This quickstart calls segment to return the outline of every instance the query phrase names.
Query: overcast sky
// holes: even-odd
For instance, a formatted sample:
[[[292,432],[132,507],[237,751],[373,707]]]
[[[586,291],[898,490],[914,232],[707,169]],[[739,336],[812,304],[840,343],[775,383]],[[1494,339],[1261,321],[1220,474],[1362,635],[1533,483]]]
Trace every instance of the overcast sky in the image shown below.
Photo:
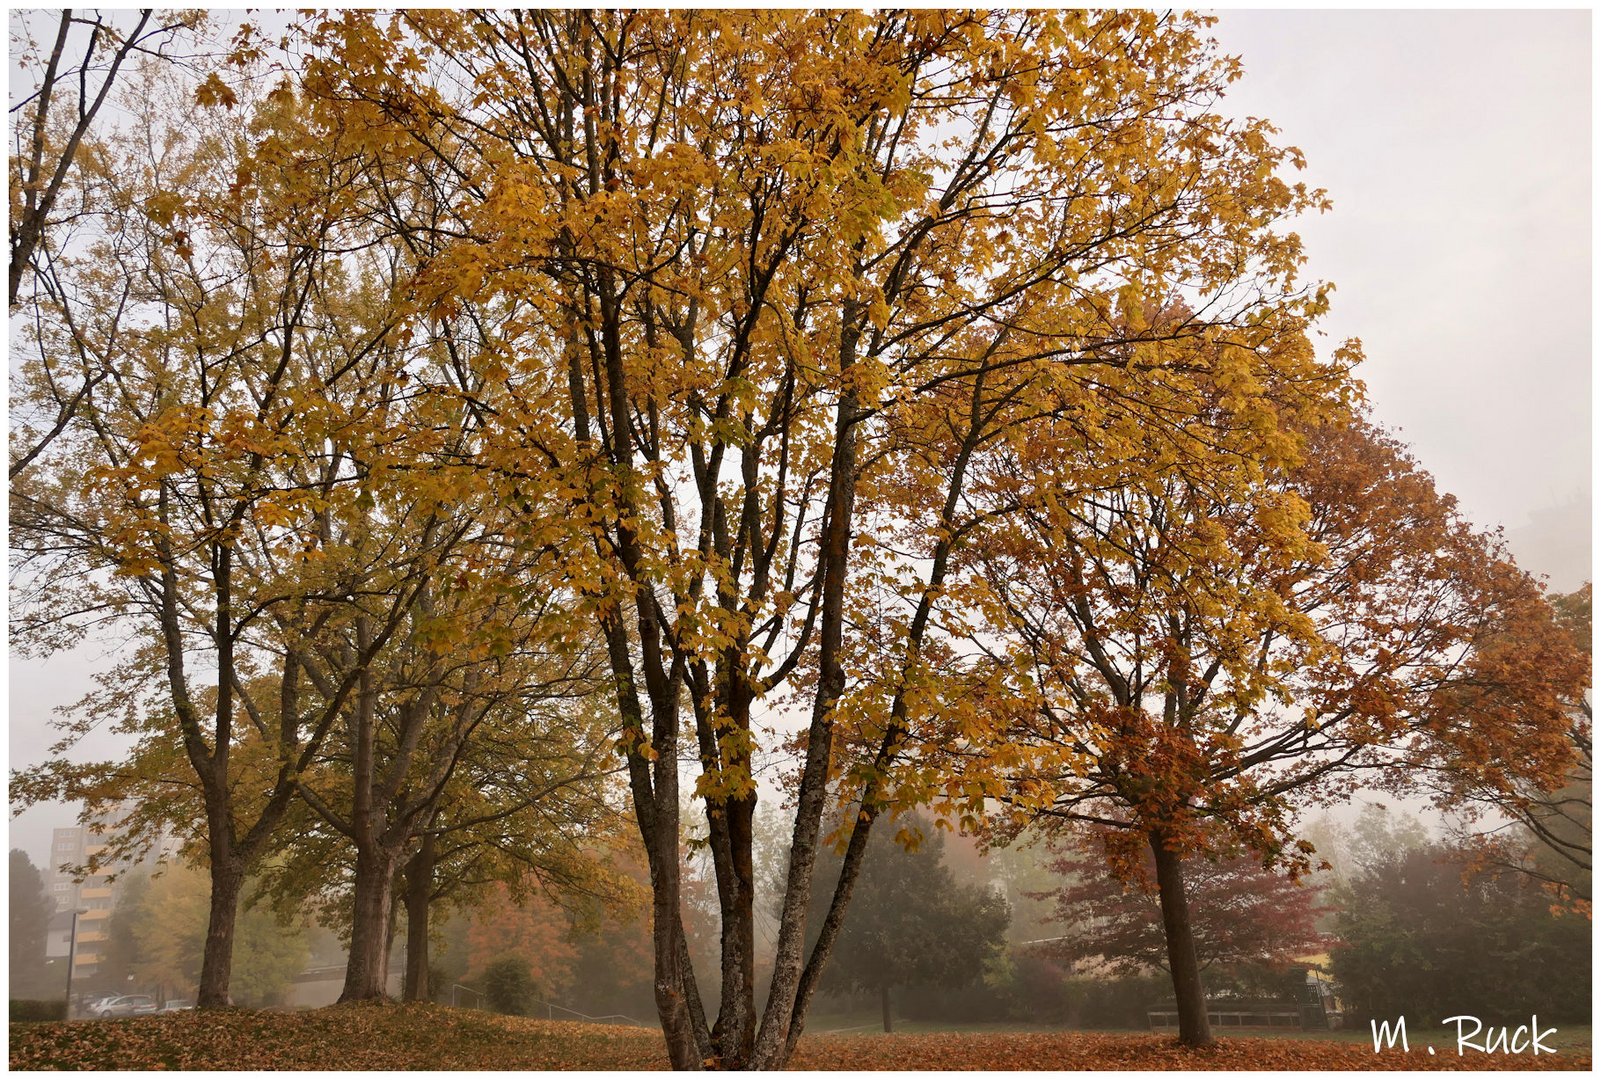
[[[1565,592],[1589,580],[1591,505],[1591,160],[1590,13],[1583,11],[1272,12],[1224,11],[1213,33],[1227,51],[1242,57],[1247,74],[1228,95],[1232,112],[1269,117],[1308,158],[1307,180],[1330,191],[1335,209],[1302,225],[1313,275],[1337,283],[1328,340],[1360,337],[1368,359],[1362,370],[1378,420],[1399,430],[1418,458],[1479,526],[1504,526],[1519,562]]]
[[[1229,112],[1270,117],[1308,157],[1306,180],[1331,192],[1334,212],[1303,223],[1312,275],[1338,283],[1328,341],[1360,336],[1369,360],[1362,371],[1378,420],[1401,431],[1423,464],[1481,527],[1504,526],[1519,562],[1565,592],[1589,579],[1591,506],[1590,17],[1589,12],[1260,12],[1224,11],[1214,32],[1227,51],[1243,56],[1247,75],[1230,93]],[[50,711],[81,696],[85,674],[104,650],[10,665],[10,766],[36,764],[51,741]],[[65,807],[39,807],[12,821],[11,842],[42,864],[52,826],[73,823]]]

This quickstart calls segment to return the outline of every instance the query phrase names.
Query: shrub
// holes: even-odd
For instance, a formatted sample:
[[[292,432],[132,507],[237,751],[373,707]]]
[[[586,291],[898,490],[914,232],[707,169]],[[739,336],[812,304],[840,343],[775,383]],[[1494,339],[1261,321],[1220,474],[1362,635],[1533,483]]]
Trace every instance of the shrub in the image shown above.
[[[1020,951],[1014,956],[1009,991],[1011,1018],[1030,1022],[1072,1026],[1078,1022],[1078,1000],[1073,993],[1069,975],[1064,967],[1053,958],[1033,951]]]
[[[457,980],[452,971],[441,964],[430,964],[428,970],[428,986],[430,999],[437,1003],[448,1003],[451,999],[451,987]]]
[[[1076,1026],[1088,1029],[1149,1029],[1148,1008],[1172,998],[1172,985],[1166,974],[1109,978],[1076,977],[1069,980],[1067,989],[1076,1017]]]
[[[536,989],[528,961],[520,957],[506,956],[493,961],[485,968],[482,983],[489,1006],[495,1012],[508,1015],[527,1016],[536,996]]]
[[[10,999],[9,1020],[13,1022],[59,1021],[66,1019],[66,1003],[64,999],[31,1000],[27,999]]]

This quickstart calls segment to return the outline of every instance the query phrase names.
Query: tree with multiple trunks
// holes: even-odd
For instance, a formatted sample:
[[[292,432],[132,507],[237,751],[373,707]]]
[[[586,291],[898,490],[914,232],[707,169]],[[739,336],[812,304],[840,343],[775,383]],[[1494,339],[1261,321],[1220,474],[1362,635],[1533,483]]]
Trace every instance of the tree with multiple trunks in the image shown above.
[[[1294,813],[1311,801],[1345,797],[1361,782],[1400,791],[1437,789],[1511,792],[1558,783],[1569,761],[1567,706],[1587,678],[1587,665],[1557,624],[1539,586],[1513,566],[1496,539],[1471,529],[1393,438],[1352,416],[1307,428],[1302,460],[1227,492],[1155,462],[1131,458],[1126,480],[1084,491],[1081,464],[1051,447],[1011,467],[1043,471],[1061,494],[989,533],[978,560],[991,587],[989,637],[974,642],[988,659],[974,668],[975,690],[991,704],[993,724],[957,749],[968,784],[1003,801],[1016,824],[1046,816],[1105,827],[1110,865],[1127,878],[1137,878],[1142,847],[1153,857],[1183,1042],[1196,1046],[1210,1041],[1186,864],[1242,850],[1296,874],[1311,866],[1311,846],[1294,838]]]
[[[464,837],[467,830],[531,809],[551,817],[565,788],[582,797],[599,786],[604,773],[593,761],[608,735],[576,717],[551,741],[552,722],[568,719],[549,705],[593,693],[582,657],[541,649],[536,626],[551,617],[552,597],[528,574],[516,588],[509,574],[484,571],[485,558],[440,558],[428,577],[440,585],[422,590],[397,640],[363,670],[347,723],[300,779],[299,796],[354,849],[350,896],[353,909],[345,1001],[382,997],[385,988],[397,873],[403,871],[420,896],[431,893],[439,835]],[[549,828],[537,831],[525,813],[526,844],[550,843]],[[413,900],[407,912],[420,920],[417,933],[426,933],[426,910]],[[476,590],[466,581],[475,564],[490,587]],[[562,819],[575,833],[584,830],[582,815]],[[489,515],[474,515],[471,529],[480,530]],[[470,795],[461,789],[475,778],[483,785]],[[463,767],[470,758],[481,768]],[[571,749],[583,741],[588,751]]]
[[[1238,69],[1206,40],[1203,20],[1151,13],[437,12],[347,13],[310,20],[302,82],[321,108],[382,131],[386,153],[403,153],[390,132],[409,136],[412,156],[462,193],[436,231],[450,238],[417,279],[441,313],[497,304],[509,310],[481,399],[490,422],[479,459],[513,485],[566,497],[564,564],[605,642],[625,734],[631,792],[652,875],[657,1003],[674,1066],[779,1067],[790,1057],[840,926],[876,816],[921,794],[893,777],[913,735],[935,710],[940,644],[966,600],[950,571],[981,520],[968,496],[989,444],[1046,421],[1115,458],[1129,426],[1144,422],[1178,447],[1197,371],[1216,367],[1233,389],[1228,405],[1271,457],[1284,449],[1254,387],[1267,368],[1310,382],[1321,377],[1304,335],[1325,294],[1296,280],[1300,243],[1277,225],[1322,198],[1278,175],[1300,157],[1273,144],[1269,125],[1225,123],[1210,107]],[[783,704],[807,715],[772,982],[757,1013],[751,825],[763,711]],[[683,941],[678,840],[680,727],[688,722],[723,919],[718,1002],[704,1002]],[[859,807],[832,902],[808,954],[805,916],[828,802],[835,794]]]
[[[295,795],[297,781],[356,685],[354,673],[315,704],[299,698],[306,639],[325,632],[369,571],[296,526],[303,514],[353,510],[359,487],[329,464],[344,453],[330,448],[374,439],[373,383],[353,373],[388,333],[359,275],[340,273],[336,251],[354,216],[335,145],[308,137],[281,100],[267,102],[243,128],[225,110],[199,107],[159,68],[136,87],[147,103],[127,128],[80,150],[72,199],[82,234],[53,258],[45,298],[31,307],[21,331],[25,358],[14,396],[28,403],[54,394],[51,364],[77,362],[103,373],[36,467],[13,481],[11,529],[21,592],[14,591],[13,643],[50,650],[107,623],[127,628],[132,641],[116,671],[71,721],[67,744],[110,716],[175,748],[201,794],[212,911],[198,999],[205,1007],[225,1003],[239,888]],[[33,795],[75,797],[113,773],[56,761],[33,783]],[[392,635],[400,613],[390,612],[372,641]]]
[[[100,374],[32,471],[13,484],[12,544],[20,556],[14,640],[49,651],[107,622],[131,629],[122,659],[75,711],[57,758],[16,784],[24,799],[85,799],[93,806],[137,797],[140,806],[103,859],[147,843],[161,825],[203,826],[193,838],[212,875],[212,922],[198,997],[203,1007],[225,1003],[240,883],[275,848],[295,808],[309,805],[354,851],[348,999],[382,995],[395,870],[429,853],[429,825],[462,762],[479,784],[444,830],[491,839],[495,821],[529,828],[513,849],[548,852],[560,791],[583,788],[583,819],[597,820],[598,756],[616,732],[604,707],[541,723],[541,704],[591,694],[594,647],[559,618],[566,593],[538,566],[544,554],[525,528],[508,538],[507,521],[534,513],[530,497],[487,487],[468,459],[479,432],[474,395],[486,377],[473,356],[487,329],[476,317],[403,326],[410,308],[400,286],[420,255],[397,217],[429,208],[428,195],[384,188],[388,201],[373,210],[371,141],[332,116],[308,126],[287,84],[250,95],[215,76],[187,89],[168,68],[147,68],[133,86],[149,103],[132,127],[86,143],[56,206],[75,213],[79,235],[39,273],[43,293],[31,304],[17,401],[46,405],[57,396],[56,368],[70,360]],[[117,762],[67,762],[66,748],[109,718],[135,745]],[[525,758],[521,773],[473,744],[473,737]]]
[[[120,797],[119,784],[156,788],[187,769],[188,783],[153,800],[156,812],[186,792],[199,795],[213,910],[199,992],[202,1007],[225,1003],[239,884],[260,860],[342,729],[358,800],[349,827],[365,839],[386,834],[386,803],[411,777],[427,790],[464,726],[476,722],[475,665],[498,671],[509,652],[507,610],[529,610],[506,592],[500,541],[461,508],[483,504],[460,448],[470,437],[472,378],[447,330],[421,338],[401,332],[404,300],[394,291],[406,257],[369,212],[360,172],[371,163],[349,149],[346,126],[306,124],[283,84],[246,105],[215,78],[188,92],[157,69],[140,87],[149,103],[132,127],[84,148],[75,189],[84,235],[50,266],[56,289],[31,308],[18,398],[49,397],[48,357],[76,357],[107,373],[34,469],[12,487],[12,537],[21,573],[14,641],[49,650],[107,622],[129,628],[134,640],[118,667],[71,721],[67,745],[109,716],[141,742],[130,761],[83,766],[58,759],[23,783],[31,797]],[[457,734],[427,748],[434,771],[376,763],[378,667],[424,683],[388,706],[431,717]],[[422,732],[413,724],[400,739],[415,750]],[[436,658],[449,649],[457,659],[443,672]]]
[[[321,920],[356,942],[355,917],[366,917],[364,975],[376,998],[388,984],[387,961],[404,915],[406,949],[403,1000],[429,1000],[430,928],[438,911],[475,907],[498,889],[510,888],[519,904],[537,891],[569,901],[613,901],[622,888],[608,856],[618,842],[619,817],[609,756],[616,729],[609,716],[585,700],[563,700],[548,687],[529,686],[525,699],[501,703],[466,733],[430,728],[428,738],[461,740],[442,769],[438,790],[400,791],[394,805],[403,808],[421,803],[426,813],[412,813],[410,824],[391,833],[387,908],[380,919],[370,907],[358,911],[356,889],[386,888],[381,880],[359,881],[357,847],[342,827],[350,800],[348,755],[339,738],[306,783],[320,809],[306,806],[292,812],[264,877],[277,906],[293,911],[309,897]],[[377,741],[384,760],[393,761],[393,725],[385,725]],[[413,753],[426,760],[438,749],[421,740]]]

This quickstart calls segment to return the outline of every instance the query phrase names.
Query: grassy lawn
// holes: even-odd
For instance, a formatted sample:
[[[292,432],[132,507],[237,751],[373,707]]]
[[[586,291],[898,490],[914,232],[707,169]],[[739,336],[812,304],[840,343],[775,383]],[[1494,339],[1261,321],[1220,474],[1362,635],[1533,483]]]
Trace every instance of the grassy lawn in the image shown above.
[[[434,1005],[345,1005],[299,1013],[232,1010],[220,1013],[182,1013],[114,1020],[10,1025],[10,1066],[14,1069],[278,1069],[605,1070],[666,1068],[660,1033],[650,1029],[504,1017]],[[1581,1051],[1553,1056],[1426,1056],[1419,1036],[1410,1055],[1396,1050],[1374,1055],[1370,1043],[1341,1039],[1232,1037],[1205,1051],[1183,1051],[1172,1038],[1147,1034],[1005,1029],[991,1025],[968,1031],[812,1034],[803,1039],[793,1067],[826,1070],[925,1069],[1229,1069],[1234,1070],[1482,1068],[1589,1069],[1588,1028]]]

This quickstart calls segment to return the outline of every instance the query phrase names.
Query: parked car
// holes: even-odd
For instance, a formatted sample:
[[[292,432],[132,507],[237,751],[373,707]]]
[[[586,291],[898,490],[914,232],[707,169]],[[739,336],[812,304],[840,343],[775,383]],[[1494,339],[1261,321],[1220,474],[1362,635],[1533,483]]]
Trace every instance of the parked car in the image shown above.
[[[119,1017],[155,1013],[158,1008],[153,998],[147,995],[122,995],[102,1004],[96,1014],[102,1018]]]
[[[107,993],[83,996],[78,1003],[78,1015],[98,1015],[102,1007],[114,999],[119,995]]]
[[[173,999],[165,1002],[160,1011],[164,1013],[181,1011],[194,1009],[197,1003],[192,999]]]

